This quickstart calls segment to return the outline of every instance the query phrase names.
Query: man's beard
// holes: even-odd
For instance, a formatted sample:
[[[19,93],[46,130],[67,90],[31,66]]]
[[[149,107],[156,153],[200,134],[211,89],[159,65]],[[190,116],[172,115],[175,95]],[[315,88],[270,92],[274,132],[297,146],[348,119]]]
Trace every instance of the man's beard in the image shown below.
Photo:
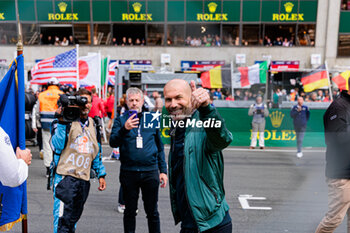
[[[170,112],[170,116],[173,121],[177,121],[182,120],[188,117],[191,117],[193,111],[191,107],[183,107],[182,109],[174,110]]]

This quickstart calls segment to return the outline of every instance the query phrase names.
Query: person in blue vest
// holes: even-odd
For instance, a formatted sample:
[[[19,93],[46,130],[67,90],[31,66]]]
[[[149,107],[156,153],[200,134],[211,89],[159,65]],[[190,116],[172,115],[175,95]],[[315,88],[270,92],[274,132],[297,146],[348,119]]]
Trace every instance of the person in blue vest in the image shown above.
[[[297,101],[297,105],[293,106],[291,110],[290,115],[293,119],[294,127],[296,133],[297,141],[297,155],[296,155],[299,159],[303,157],[302,149],[302,145],[306,129],[307,121],[309,120],[310,114],[309,109],[307,106],[303,105],[304,101],[303,97],[298,97]]]

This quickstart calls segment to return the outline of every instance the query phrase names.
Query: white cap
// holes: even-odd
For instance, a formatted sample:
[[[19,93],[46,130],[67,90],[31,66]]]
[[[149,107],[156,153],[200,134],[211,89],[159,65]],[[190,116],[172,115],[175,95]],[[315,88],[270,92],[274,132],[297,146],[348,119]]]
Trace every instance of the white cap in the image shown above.
[[[48,85],[59,85],[59,82],[57,78],[53,77],[51,78],[50,79],[48,83]]]

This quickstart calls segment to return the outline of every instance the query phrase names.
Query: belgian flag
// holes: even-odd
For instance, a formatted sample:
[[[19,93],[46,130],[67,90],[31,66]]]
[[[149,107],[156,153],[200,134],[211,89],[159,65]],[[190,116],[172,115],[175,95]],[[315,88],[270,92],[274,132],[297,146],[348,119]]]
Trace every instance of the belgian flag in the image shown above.
[[[340,90],[349,90],[348,81],[348,80],[350,76],[350,71],[346,71],[344,72],[343,72],[337,76],[333,78],[332,79],[333,82],[337,85]]]
[[[201,78],[203,88],[211,88],[209,89],[216,88],[231,88],[232,79],[231,76],[231,65],[225,65],[223,66],[219,65],[208,71],[202,73],[200,78]]]

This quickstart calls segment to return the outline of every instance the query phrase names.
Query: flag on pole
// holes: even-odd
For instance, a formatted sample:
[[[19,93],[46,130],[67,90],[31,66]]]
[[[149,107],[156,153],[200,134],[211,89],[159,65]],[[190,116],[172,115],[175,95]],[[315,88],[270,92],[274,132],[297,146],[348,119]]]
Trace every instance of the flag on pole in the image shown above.
[[[301,80],[305,92],[310,92],[317,89],[324,87],[328,87],[329,86],[329,82],[327,72],[328,72],[325,65],[321,65],[313,71],[302,76]]]
[[[343,72],[337,76],[332,78],[332,81],[338,86],[339,90],[349,90],[348,82],[350,75],[350,71],[346,71],[344,72]]]
[[[45,59],[39,62],[32,68],[31,73],[32,77],[31,84],[37,84],[42,85],[47,83],[51,77],[56,77],[61,84],[69,84],[76,85],[77,69],[77,50],[76,48],[69,51],[65,52],[53,57]]]
[[[0,83],[0,125],[9,136],[14,150],[18,145],[21,149],[25,149],[25,113],[24,70],[23,55],[19,55],[12,63],[9,70]],[[8,231],[17,223],[26,218],[27,212],[27,186],[25,182],[18,187],[12,188],[5,186],[3,186],[0,181],[0,194],[3,194],[2,204],[3,204],[2,214],[0,218],[0,231]]]
[[[106,90],[106,86],[108,82],[107,83],[108,69],[108,60],[109,60],[107,56],[106,58],[102,59],[101,62],[101,91],[103,99],[105,99],[106,95],[105,90]]]
[[[113,85],[114,87],[115,83],[115,70],[117,66],[118,62],[116,61],[117,62],[112,62],[109,64],[108,77],[108,85]]]
[[[202,86],[205,88],[231,88],[231,69],[230,64],[223,66],[219,65],[208,71],[202,73],[201,76]]]
[[[79,59],[79,85],[85,87],[95,86],[97,88],[101,87],[100,86],[100,81],[99,77],[101,76],[100,73],[99,69],[100,57],[98,53],[91,53],[87,56],[81,57]]]

